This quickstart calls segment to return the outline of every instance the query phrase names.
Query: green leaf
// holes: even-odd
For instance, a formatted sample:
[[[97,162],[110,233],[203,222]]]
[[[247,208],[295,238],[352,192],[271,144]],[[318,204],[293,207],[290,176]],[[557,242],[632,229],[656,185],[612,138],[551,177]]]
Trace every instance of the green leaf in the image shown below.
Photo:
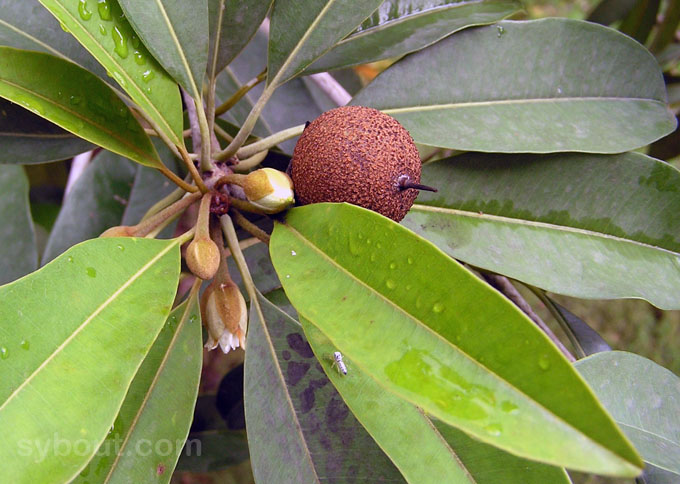
[[[84,69],[63,59],[39,52],[25,51],[7,47],[0,47],[0,96],[27,108],[36,114],[89,141],[147,166],[158,167],[161,163],[151,141],[129,109],[103,81]]]
[[[41,163],[66,159],[93,148],[93,145],[84,140],[74,136],[50,122],[7,100],[0,98],[0,143],[2,147],[0,154],[0,163],[13,164],[28,164]]]
[[[666,106],[666,95],[662,74],[654,57],[643,47],[619,32],[599,25],[569,19],[544,19],[524,22],[504,21],[495,25],[464,30],[404,59],[386,70],[352,100],[352,104],[370,106],[384,111],[399,120],[418,143],[460,150],[502,152],[538,152],[572,151],[604,153],[617,153],[644,146],[674,130],[677,121]],[[427,84],[423,85],[423,73],[427,73]]]
[[[5,165],[0,165],[0,219],[2,223],[0,227],[0,284],[5,284],[33,271],[37,268],[38,261],[35,232],[29,204],[29,184],[23,168],[19,166]]]
[[[170,315],[133,380],[112,429],[89,464],[72,483],[165,483],[169,482],[189,431],[197,395],[202,363],[202,334],[198,306],[195,301],[189,306],[186,302],[176,308]]]
[[[207,66],[209,29],[207,0],[193,0],[189,2],[181,0],[157,0],[142,2],[134,0],[118,0],[128,19],[148,49],[171,76],[194,97],[200,97],[204,75]]]
[[[466,0],[462,1],[448,0],[433,2],[429,0],[402,0],[395,2],[385,2],[353,33],[336,44],[331,50],[305,70],[305,73],[325,71],[391,58],[396,58],[421,49],[438,41],[456,31],[472,26],[494,23],[511,15],[522,8],[521,3],[515,0]]]
[[[383,0],[355,0],[349,9],[346,3],[340,0],[314,0],[303,2],[296,0],[277,0],[274,5],[272,14],[267,65],[268,69],[268,85],[278,86],[300,73],[306,67],[335,45],[335,43],[350,33],[381,4]]]
[[[321,330],[348,359],[387,390],[421,408],[425,412],[468,433],[475,438],[519,456],[559,466],[605,474],[635,476],[641,471],[640,459],[580,377],[549,339],[512,303],[432,245],[396,223],[373,212],[348,204],[315,204],[289,210],[285,224],[276,223],[269,248],[273,262],[288,297],[300,314]]]
[[[548,156],[468,154],[425,166],[422,182],[440,188],[437,194],[422,193],[403,224],[432,241],[451,256],[471,264],[553,292],[587,299],[642,298],[663,309],[680,309],[680,189],[680,172],[669,164],[635,153],[617,155],[556,154]]]
[[[313,483],[344,480],[350,474],[356,479],[374,482],[402,482],[398,472],[352,416],[323,374],[298,324],[259,294],[258,303],[251,306],[245,366],[244,393],[247,433],[255,482],[286,484]]]
[[[208,68],[210,73],[215,76],[227,66],[239,54],[252,38],[272,5],[273,0],[208,0],[209,17],[210,23],[209,63],[214,62],[214,66],[209,64]]]
[[[335,106],[325,93],[315,93],[313,84],[304,77],[290,81],[276,90],[262,112],[253,133],[263,138],[281,130],[313,120],[323,112]],[[263,60],[267,55],[267,37],[259,32],[239,56],[227,67],[217,79],[216,93],[219,100],[225,101],[243,85],[258,75],[264,67]],[[256,86],[223,117],[241,126],[262,92],[262,86]],[[288,153],[292,153],[295,145],[294,139],[280,144],[281,149]]]
[[[670,371],[643,357],[630,353],[614,351],[596,354],[576,362],[575,366],[590,384],[600,400],[640,452],[645,462],[675,475],[675,480],[680,479],[680,422],[677,417],[680,413],[680,379]]]
[[[85,0],[77,2],[64,0],[39,0],[78,41],[93,55],[116,81],[154,122],[162,132],[178,145],[183,144],[182,131],[182,106],[179,91],[175,82],[149,53],[137,36],[122,12],[117,0]]]
[[[136,166],[129,161],[112,153],[103,151],[93,159],[78,179],[66,197],[49,237],[42,260],[43,265],[53,259],[70,247],[85,240],[97,237],[108,228],[120,224],[125,212],[136,172]]]
[[[328,377],[347,403],[352,412],[401,471],[408,482],[423,484],[429,483],[438,484],[443,482],[493,484],[501,482],[505,484],[556,484],[569,482],[564,470],[518,458],[464,436],[464,434],[440,423],[438,431],[433,424],[418,408],[388,392],[347,358],[342,358],[348,368],[348,375],[342,375],[332,364],[332,356],[335,350],[331,342],[309,322],[302,318],[303,328],[310,344]],[[460,447],[464,455],[457,453]]]
[[[40,4],[39,0],[0,0],[0,44],[21,49],[38,51],[48,53],[71,61],[102,77],[106,76],[106,71],[72,35],[62,29],[58,21],[44,8]]]
[[[3,376],[0,382],[0,425],[5,433],[0,444],[0,453],[3,457],[3,480],[14,483],[62,483],[74,478],[87,463],[104,440],[118,412],[130,383],[169,314],[179,275],[179,242],[142,239],[111,239],[94,240],[78,245],[45,267],[25,278],[0,288],[0,334]]]

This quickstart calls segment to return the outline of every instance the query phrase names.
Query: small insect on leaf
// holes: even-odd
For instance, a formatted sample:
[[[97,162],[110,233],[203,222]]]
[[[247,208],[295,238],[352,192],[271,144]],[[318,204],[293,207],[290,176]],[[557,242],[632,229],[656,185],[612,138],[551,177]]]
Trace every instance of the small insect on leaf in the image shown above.
[[[343,357],[341,353],[337,351],[333,353],[333,366],[337,366],[338,370],[344,375],[348,374],[347,373],[347,369],[345,364],[343,361]]]

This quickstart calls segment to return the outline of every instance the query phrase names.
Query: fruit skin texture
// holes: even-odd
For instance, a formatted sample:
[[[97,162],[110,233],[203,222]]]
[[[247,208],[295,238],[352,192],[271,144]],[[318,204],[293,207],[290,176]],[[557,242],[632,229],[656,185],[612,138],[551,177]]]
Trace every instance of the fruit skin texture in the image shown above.
[[[400,179],[419,184],[421,171],[421,162],[418,151],[408,131],[393,118],[375,109],[358,106],[345,106],[328,111],[309,124],[298,140],[291,163],[291,175],[295,189],[296,197],[300,204],[328,202],[347,202],[373,210],[398,222],[406,215],[418,194],[418,189],[399,189]]]

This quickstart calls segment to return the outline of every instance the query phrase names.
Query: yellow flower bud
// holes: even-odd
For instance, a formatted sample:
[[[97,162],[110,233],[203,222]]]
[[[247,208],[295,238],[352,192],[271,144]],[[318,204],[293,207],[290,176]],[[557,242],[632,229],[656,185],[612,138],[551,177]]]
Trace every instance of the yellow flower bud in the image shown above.
[[[208,339],[205,345],[207,349],[212,350],[219,345],[223,352],[227,353],[232,349],[239,347],[245,348],[245,336],[247,329],[247,310],[245,301],[237,285],[230,280],[225,282],[215,281],[206,288],[201,299],[201,310],[203,320],[208,330]]]
[[[187,265],[193,274],[204,280],[209,280],[214,276],[218,269],[220,262],[220,252],[214,241],[209,238],[195,238],[186,248],[185,258]]]
[[[267,214],[277,213],[285,209],[289,206],[294,203],[293,185],[291,180],[285,173],[271,168],[263,168],[252,172],[246,176],[242,184],[242,187],[249,202],[256,208]]]

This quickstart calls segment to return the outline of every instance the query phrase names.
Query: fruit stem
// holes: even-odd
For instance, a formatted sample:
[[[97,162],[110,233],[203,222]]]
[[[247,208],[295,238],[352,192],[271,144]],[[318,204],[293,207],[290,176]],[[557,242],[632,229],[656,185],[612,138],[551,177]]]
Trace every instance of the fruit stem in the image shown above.
[[[225,113],[230,109],[246,94],[254,87],[266,79],[266,67],[259,75],[249,81],[240,88],[225,102],[215,109],[214,115],[217,117]]]
[[[270,240],[270,236],[263,230],[258,227],[247,219],[239,210],[234,207],[232,207],[230,211],[232,215],[234,221],[242,228],[261,241],[267,245],[269,245]]]
[[[293,127],[278,132],[255,142],[242,147],[236,153],[239,159],[244,159],[252,156],[261,151],[272,148],[282,142],[300,135],[305,130],[305,125],[301,125]]]
[[[270,150],[264,150],[246,159],[240,160],[238,164],[231,167],[234,171],[245,172],[259,165],[266,157]]]
[[[437,189],[423,184],[413,183],[408,175],[402,175],[398,180],[398,186],[400,190],[410,189],[414,189],[433,192],[437,192]]]
[[[191,185],[180,178],[174,173],[165,166],[166,165],[161,164],[157,169],[164,175],[174,183],[185,191],[188,192],[197,192],[199,189],[195,186]]]
[[[252,109],[235,137],[226,149],[216,154],[214,158],[218,161],[222,161],[227,160],[236,154],[252,131],[257,121],[262,110],[276,89],[276,84],[270,84],[265,88],[260,97]]]
[[[196,231],[194,239],[210,238],[209,220],[212,197],[212,193],[205,193],[202,197],[199,209],[196,225]]]
[[[241,250],[234,226],[231,217],[227,214],[220,216],[220,223],[224,234],[226,238],[229,249],[237,265],[250,300],[251,305],[255,304],[259,312],[261,312],[257,296],[257,291],[255,286],[244,256]]]
[[[201,141],[201,158],[200,163],[202,171],[209,171],[213,169],[211,159],[211,138],[208,121],[206,115],[202,99],[201,99],[200,95],[196,95],[193,99],[194,100],[195,108],[198,119]]]
[[[200,174],[197,169],[194,163],[189,156],[188,152],[184,146],[180,146],[179,149],[182,159],[197,186],[202,193],[206,193],[208,190],[203,181]]]
[[[200,191],[194,193],[188,194],[183,198],[139,223],[133,227],[134,235],[136,236],[143,237],[147,235],[170,218],[180,213],[196,201],[201,195]]]

